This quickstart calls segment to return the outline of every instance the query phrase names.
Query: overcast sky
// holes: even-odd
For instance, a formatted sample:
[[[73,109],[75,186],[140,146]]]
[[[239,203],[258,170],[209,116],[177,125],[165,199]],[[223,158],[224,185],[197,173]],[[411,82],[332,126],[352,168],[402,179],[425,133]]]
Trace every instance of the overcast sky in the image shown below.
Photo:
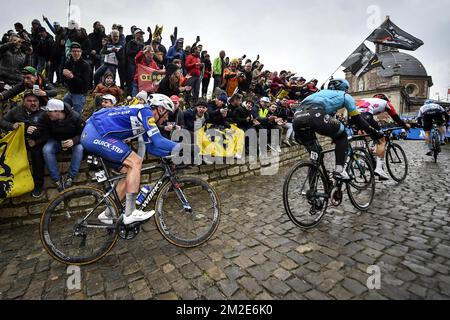
[[[308,79],[317,78],[322,84],[345,59],[371,32],[375,27],[374,23],[381,23],[387,14],[401,28],[424,41],[425,45],[414,52],[405,52],[415,56],[423,63],[429,75],[433,76],[434,86],[431,90],[432,98],[436,98],[435,93],[439,91],[441,99],[446,96],[450,83],[450,17],[450,0],[382,0],[378,1],[354,0],[323,0],[319,1],[287,0],[216,0],[212,1],[202,0],[187,1],[173,0],[123,0],[115,1],[93,0],[72,0],[72,5],[78,5],[81,26],[92,32],[92,23],[97,20],[101,21],[109,32],[113,23],[121,23],[128,35],[130,26],[134,24],[146,31],[147,26],[164,25],[163,44],[168,48],[170,44],[170,35],[173,31],[174,26],[178,26],[178,35],[185,38],[185,44],[193,43],[197,34],[201,36],[201,42],[214,60],[221,49],[225,49],[228,57],[238,57],[246,54],[252,61],[258,53],[268,70],[290,70]],[[29,29],[33,18],[42,19],[43,13],[52,21],[59,21],[66,26],[68,1],[42,0],[34,2],[15,0],[13,9],[0,11],[0,29],[3,33],[12,28],[15,22],[20,21]],[[375,49],[371,43],[366,42],[370,48]],[[341,71],[334,76],[344,76]]]

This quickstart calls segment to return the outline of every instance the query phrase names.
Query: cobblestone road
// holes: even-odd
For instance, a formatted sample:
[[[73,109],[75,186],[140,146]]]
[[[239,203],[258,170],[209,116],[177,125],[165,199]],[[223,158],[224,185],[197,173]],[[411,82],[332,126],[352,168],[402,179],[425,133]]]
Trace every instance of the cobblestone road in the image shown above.
[[[450,147],[445,147],[437,165],[424,156],[423,144],[416,142],[404,142],[410,162],[410,174],[406,182],[400,185],[389,182],[377,185],[376,199],[370,211],[362,214],[356,213],[346,198],[343,206],[331,211],[315,230],[301,231],[289,221],[283,209],[281,191],[285,170],[276,176],[256,177],[217,187],[223,203],[223,219],[214,237],[203,247],[187,250],[174,247],[165,241],[152,223],[148,223],[137,239],[129,242],[120,241],[109,255],[94,265],[82,267],[82,290],[66,290],[66,267],[50,259],[44,251],[38,239],[37,226],[30,226],[4,231],[0,235],[0,299],[353,299],[450,299],[450,211]],[[381,290],[369,290],[365,284],[369,276],[367,269],[372,264],[381,268]]]

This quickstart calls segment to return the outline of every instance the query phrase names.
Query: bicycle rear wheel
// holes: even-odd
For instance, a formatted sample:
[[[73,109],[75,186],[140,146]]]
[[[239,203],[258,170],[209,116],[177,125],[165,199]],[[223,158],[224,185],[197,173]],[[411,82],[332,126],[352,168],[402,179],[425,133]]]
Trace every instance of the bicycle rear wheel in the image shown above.
[[[432,140],[433,156],[434,162],[437,163],[437,159],[438,155],[440,152],[440,139],[438,134],[437,134],[435,130],[432,135]]]
[[[346,185],[349,198],[354,207],[362,211],[368,210],[373,201],[375,193],[375,179],[373,167],[368,159],[364,156],[360,154],[353,154],[348,165],[347,171],[352,180]]]
[[[403,149],[400,145],[393,143],[388,145],[386,152],[386,166],[389,173],[392,178],[397,182],[402,182],[406,179],[408,172],[408,162],[407,157]]]
[[[61,193],[52,201],[48,205],[41,218],[39,230],[42,243],[45,249],[51,257],[65,264],[84,265],[93,263],[105,256],[113,247],[118,238],[117,219],[120,214],[115,203],[110,197],[106,197],[103,191],[90,187],[85,186],[72,188]],[[114,223],[110,225],[101,223],[97,218],[107,207],[111,213]]]
[[[177,246],[186,248],[199,246],[209,240],[215,232],[219,224],[221,212],[219,197],[211,185],[207,182],[199,178],[193,177],[182,177],[177,179],[178,183],[174,186],[170,181],[163,186],[156,200],[156,208],[155,221],[158,228],[162,235],[171,243]]]
[[[283,188],[283,200],[286,213],[292,222],[297,226],[303,229],[307,229],[312,228],[319,224],[327,209],[329,200],[328,189],[328,183],[322,171],[315,164],[308,162],[301,162],[292,169],[287,176]]]

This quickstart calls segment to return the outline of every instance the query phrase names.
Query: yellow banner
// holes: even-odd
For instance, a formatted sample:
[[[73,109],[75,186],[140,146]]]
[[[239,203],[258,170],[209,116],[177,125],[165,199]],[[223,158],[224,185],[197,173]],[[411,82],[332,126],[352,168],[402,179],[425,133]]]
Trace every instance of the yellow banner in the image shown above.
[[[24,135],[25,125],[22,123],[18,129],[10,132],[0,139],[0,203],[4,201],[7,198],[17,197],[32,191],[34,188],[34,182],[30,171]]]
[[[243,155],[245,140],[245,134],[243,130],[239,129],[236,125],[232,124],[230,129],[221,130],[213,127],[209,124],[196,131],[196,143],[200,150],[200,154],[216,157],[233,157],[237,155]]]

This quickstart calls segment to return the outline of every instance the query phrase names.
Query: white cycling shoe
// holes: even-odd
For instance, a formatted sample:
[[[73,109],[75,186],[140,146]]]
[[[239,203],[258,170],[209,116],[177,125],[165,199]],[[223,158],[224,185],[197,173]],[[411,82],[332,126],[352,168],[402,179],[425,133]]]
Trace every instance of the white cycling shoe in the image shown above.
[[[155,213],[155,211],[153,210],[146,212],[136,209],[132,212],[132,214],[128,216],[125,215],[123,219],[123,223],[126,225],[138,222],[141,222],[150,219]]]
[[[378,178],[382,181],[390,180],[389,179],[389,177],[385,171],[381,168],[376,168],[374,172],[375,174],[376,175],[380,177]]]
[[[107,215],[106,214],[106,210],[99,214],[98,219],[101,222],[105,224],[112,225],[114,222],[112,217]]]

